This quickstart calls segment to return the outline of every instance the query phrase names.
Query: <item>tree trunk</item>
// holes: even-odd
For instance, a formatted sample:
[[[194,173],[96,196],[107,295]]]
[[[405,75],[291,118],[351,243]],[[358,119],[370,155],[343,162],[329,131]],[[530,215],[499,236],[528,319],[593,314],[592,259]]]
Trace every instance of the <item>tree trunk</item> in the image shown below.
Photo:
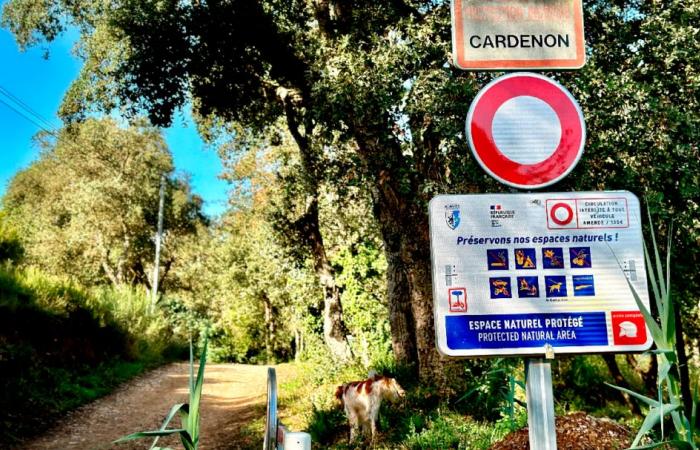
[[[315,272],[323,289],[324,299],[323,327],[324,331],[324,340],[334,358],[344,363],[353,357],[347,338],[348,333],[342,317],[341,292],[335,281],[335,274],[326,254],[319,223],[317,182],[322,178],[318,162],[314,156],[312,144],[309,137],[312,133],[313,126],[303,120],[303,115],[299,110],[304,99],[299,92],[279,87],[277,91],[278,100],[284,105],[288,128],[298,147],[305,176],[308,182],[307,189],[307,207],[304,215],[296,224],[296,228],[312,254]]]
[[[334,357],[338,359],[342,362],[348,362],[352,357],[352,353],[347,338],[347,331],[342,318],[342,306],[340,298],[340,292],[337,286],[324,286],[324,315],[323,319],[324,339]]]
[[[406,163],[397,142],[384,140],[364,124],[355,124],[354,134],[364,163],[374,175],[375,188],[373,198],[375,216],[378,221],[386,249],[388,268],[388,300],[392,330],[392,343],[398,360],[405,361],[410,358],[417,362],[418,376],[421,381],[444,387],[449,376],[447,372],[447,361],[436,351],[432,291],[429,234],[427,212],[413,186],[406,190],[406,177],[401,170]],[[374,155],[383,155],[379,161]]]
[[[265,355],[267,364],[273,364],[273,344],[275,328],[273,313],[273,308],[269,297],[263,292],[261,296],[263,303],[264,309],[265,331]]]
[[[418,229],[407,231],[404,246],[404,261],[408,269],[407,276],[410,290],[411,310],[415,323],[415,334],[419,371],[419,378],[424,381],[431,380],[439,385],[443,385],[444,378],[443,363],[436,349],[432,291],[431,268],[429,250],[429,240],[423,234],[427,235],[427,230],[422,229],[424,225],[420,222],[415,224]],[[412,239],[408,237],[418,237],[418,239]]]
[[[302,334],[299,329],[295,327],[294,332],[294,350],[295,348],[294,360],[295,362],[299,362],[303,348],[302,350]]]
[[[399,365],[408,366],[416,365],[417,359],[415,325],[409,300],[410,292],[406,269],[401,252],[401,235],[403,230],[395,221],[395,217],[390,210],[383,208],[380,200],[381,194],[380,188],[373,191],[374,214],[379,222],[384,244],[387,263],[387,300],[392,342],[392,348],[396,361]]]
[[[410,303],[406,299],[410,297],[407,275],[404,265],[398,252],[387,249],[386,253],[387,261],[387,299],[392,342],[392,348],[396,361],[399,365],[408,366],[414,365],[417,360],[416,342],[414,333],[415,325]]]
[[[341,292],[335,281],[335,274],[326,254],[322,237],[319,226],[318,207],[317,197],[310,197],[305,215],[299,223],[303,234],[312,253],[315,271],[323,288],[324,300],[323,326],[325,342],[334,357],[343,362],[350,360],[352,355],[347,339],[347,331],[342,316]]]

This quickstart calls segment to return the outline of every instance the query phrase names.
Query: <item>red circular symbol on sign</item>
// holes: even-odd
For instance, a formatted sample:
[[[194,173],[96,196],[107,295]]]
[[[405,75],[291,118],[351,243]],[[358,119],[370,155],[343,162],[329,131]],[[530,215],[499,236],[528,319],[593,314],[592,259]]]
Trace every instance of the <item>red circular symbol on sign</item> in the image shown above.
[[[548,186],[562,179],[574,168],[581,156],[585,139],[585,126],[581,109],[570,93],[558,83],[542,75],[530,73],[513,73],[495,79],[480,91],[472,103],[467,117],[466,130],[472,152],[480,164],[488,173],[501,182],[514,187],[531,189]],[[553,151],[540,161],[531,162],[526,159],[519,162],[504,154],[504,149],[499,147],[494,136],[494,118],[504,103],[515,99],[525,99],[548,106],[558,119],[560,140],[553,146]],[[518,128],[506,132],[517,136]],[[519,131],[527,131],[531,136],[538,131],[527,130]]]
[[[569,204],[563,203],[557,203],[550,209],[550,217],[556,225],[563,226],[569,224],[573,218],[573,211]],[[560,209],[565,210],[567,215],[564,219],[560,219],[556,216],[556,212]]]

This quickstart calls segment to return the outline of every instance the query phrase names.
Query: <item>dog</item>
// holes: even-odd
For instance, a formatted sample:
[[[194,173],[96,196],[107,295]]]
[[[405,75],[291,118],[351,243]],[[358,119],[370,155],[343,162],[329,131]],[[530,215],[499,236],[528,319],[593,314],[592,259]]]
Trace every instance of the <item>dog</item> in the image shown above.
[[[335,396],[342,404],[350,425],[350,440],[355,441],[357,433],[366,434],[369,428],[373,442],[376,434],[376,423],[382,399],[393,402],[397,401],[405,396],[405,391],[394,378],[381,376],[371,372],[367,380],[350,382],[337,387]]]

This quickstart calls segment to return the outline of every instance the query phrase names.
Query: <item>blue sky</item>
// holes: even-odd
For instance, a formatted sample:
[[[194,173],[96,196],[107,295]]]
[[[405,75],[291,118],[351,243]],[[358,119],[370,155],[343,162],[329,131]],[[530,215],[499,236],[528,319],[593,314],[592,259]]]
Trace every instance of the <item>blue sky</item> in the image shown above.
[[[62,36],[49,46],[49,59],[44,59],[44,48],[32,48],[21,54],[12,36],[6,29],[0,29],[0,87],[14,95],[51,123],[55,129],[61,125],[56,113],[64,94],[80,69],[80,61],[70,53],[77,34],[72,32]],[[189,174],[193,190],[205,200],[204,212],[213,217],[223,212],[227,203],[227,183],[217,178],[222,168],[214,149],[207,149],[199,137],[189,115],[179,114],[171,128],[164,130],[164,135],[173,154],[177,171]],[[38,151],[32,143],[32,136],[40,130],[39,126],[18,114],[2,101],[8,102],[7,95],[0,95],[0,194],[4,193],[8,182],[17,171],[27,166],[37,157]]]

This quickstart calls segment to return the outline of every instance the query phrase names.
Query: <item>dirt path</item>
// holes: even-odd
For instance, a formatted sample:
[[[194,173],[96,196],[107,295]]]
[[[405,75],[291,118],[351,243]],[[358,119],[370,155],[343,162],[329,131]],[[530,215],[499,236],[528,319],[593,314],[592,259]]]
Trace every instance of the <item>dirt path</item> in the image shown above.
[[[148,449],[151,441],[142,440],[120,445],[110,445],[111,441],[132,432],[157,429],[173,404],[187,400],[188,364],[175,363],[150,372],[126,384],[112,394],[73,412],[63,421],[43,436],[22,445],[22,449],[36,450],[43,449],[67,450],[110,449]],[[262,447],[262,436],[253,442],[240,440],[242,427],[251,421],[261,417],[260,408],[266,401],[267,367],[232,364],[211,364],[206,367],[201,416],[202,428],[200,446],[201,450],[219,450],[257,448]],[[181,448],[178,440],[170,438],[159,441],[159,445]],[[285,375],[278,371],[278,380]]]

